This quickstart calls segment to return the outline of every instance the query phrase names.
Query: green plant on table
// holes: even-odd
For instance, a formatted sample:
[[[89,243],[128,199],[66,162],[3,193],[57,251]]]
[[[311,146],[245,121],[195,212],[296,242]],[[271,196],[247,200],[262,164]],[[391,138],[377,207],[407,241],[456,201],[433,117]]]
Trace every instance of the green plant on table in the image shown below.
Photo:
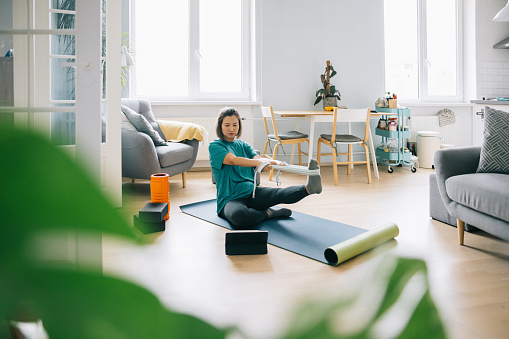
[[[337,74],[332,65],[330,61],[326,61],[326,67],[325,71],[320,77],[323,87],[317,90],[315,94],[316,98],[314,105],[318,104],[320,101],[326,97],[335,97],[339,100],[341,100],[341,96],[340,91],[336,90],[335,86],[330,84],[330,79]]]

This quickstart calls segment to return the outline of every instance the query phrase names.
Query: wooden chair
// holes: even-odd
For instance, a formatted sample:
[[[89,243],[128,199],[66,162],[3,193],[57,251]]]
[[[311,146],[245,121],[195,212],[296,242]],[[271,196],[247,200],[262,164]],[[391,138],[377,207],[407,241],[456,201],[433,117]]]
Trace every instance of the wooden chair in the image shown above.
[[[276,125],[272,106],[262,106],[261,108],[266,132],[267,136],[267,140],[264,147],[263,156],[270,159],[276,159],[278,148],[280,145],[297,144],[298,148],[299,165],[302,165],[302,154],[308,155],[308,153],[303,152],[301,148],[301,143],[306,142],[309,144],[308,134],[306,134],[296,131],[278,132]],[[276,142],[272,156],[267,155],[267,147],[271,141]],[[270,133],[269,128],[269,124],[268,122],[269,118],[272,126],[273,133]],[[269,175],[269,180],[271,180],[273,172],[272,169]]]
[[[351,171],[351,164],[366,164],[367,170],[367,175],[368,183],[371,183],[371,176],[369,155],[368,146],[370,114],[370,108],[364,109],[338,109],[337,106],[334,110],[332,125],[332,134],[322,134],[318,140],[317,153],[317,160],[320,165],[320,155],[332,155],[335,186],[338,185],[338,181],[337,166],[341,164],[347,164],[347,175],[349,175]],[[348,134],[336,134],[337,123],[352,123],[354,122],[364,123],[364,135],[362,138],[351,134],[349,125],[348,129]],[[363,145],[366,161],[353,161],[352,145]],[[332,148],[332,153],[327,153],[321,154],[321,144],[323,143]],[[348,149],[347,153],[338,153],[338,145],[347,145]],[[337,155],[348,155],[348,160],[344,162],[337,162]]]

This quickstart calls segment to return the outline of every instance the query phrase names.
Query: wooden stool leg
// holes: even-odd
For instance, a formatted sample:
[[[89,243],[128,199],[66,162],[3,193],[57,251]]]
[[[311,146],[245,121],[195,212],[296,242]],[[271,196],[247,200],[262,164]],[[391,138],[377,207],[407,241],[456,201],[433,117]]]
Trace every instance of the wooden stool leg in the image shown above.
[[[371,170],[369,157],[369,153],[368,148],[366,144],[363,144],[365,150],[366,164],[367,170],[368,184],[372,183],[371,182]]]
[[[277,151],[279,144],[276,144],[274,148],[273,158],[271,159],[275,160],[277,155]],[[269,175],[269,181],[271,181],[272,180],[273,170],[274,169],[271,169]]]
[[[334,180],[336,187],[338,184],[338,172],[337,165],[338,167],[337,160],[337,153],[335,148],[331,145],[332,151],[333,169],[334,176]]]
[[[465,223],[462,221],[458,219],[457,218],[457,222],[458,234],[459,244],[462,245],[464,244],[464,229]]]
[[[318,140],[317,147],[317,160],[319,167],[321,164],[320,165],[321,160],[321,140]]]
[[[298,153],[299,161],[299,165],[302,166],[302,154],[301,145],[299,142],[298,147]]]
[[[351,165],[352,159],[352,145],[349,144],[348,147],[348,158],[347,171],[347,175],[349,175],[351,174],[351,170],[352,164]]]
[[[266,157],[266,153],[269,142],[269,141],[268,139],[265,143],[264,150],[262,156],[262,157]]]

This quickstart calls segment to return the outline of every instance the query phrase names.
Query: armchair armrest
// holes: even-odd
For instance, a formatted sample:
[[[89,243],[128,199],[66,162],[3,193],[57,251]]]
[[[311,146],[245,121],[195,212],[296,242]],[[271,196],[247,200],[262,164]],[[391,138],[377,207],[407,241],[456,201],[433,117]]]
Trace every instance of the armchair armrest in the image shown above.
[[[196,139],[192,139],[190,140],[185,140],[184,143],[189,145],[193,147],[193,155],[191,159],[190,160],[192,161],[193,165],[196,159],[199,148],[199,143],[201,142]]]
[[[122,129],[121,133],[122,141],[122,176],[127,177],[141,179],[150,179],[150,175],[154,173],[158,173],[160,170],[159,160],[153,142],[149,136],[140,132],[132,130]]]
[[[434,157],[434,162],[438,186],[441,197],[447,207],[452,200],[447,195],[445,183],[447,179],[453,176],[471,173],[475,173],[479,164],[481,147],[479,146],[472,146],[470,147],[465,147],[442,149],[436,151]]]

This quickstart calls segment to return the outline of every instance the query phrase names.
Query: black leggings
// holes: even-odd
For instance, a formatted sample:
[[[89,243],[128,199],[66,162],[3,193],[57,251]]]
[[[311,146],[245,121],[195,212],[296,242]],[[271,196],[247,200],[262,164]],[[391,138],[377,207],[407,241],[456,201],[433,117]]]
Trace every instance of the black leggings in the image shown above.
[[[309,195],[304,184],[300,186],[292,186],[284,188],[261,187],[257,187],[255,193],[255,197],[242,198],[229,201],[220,212],[219,216],[229,221],[235,229],[251,229],[268,218],[267,208],[281,203],[288,204],[295,203]]]

